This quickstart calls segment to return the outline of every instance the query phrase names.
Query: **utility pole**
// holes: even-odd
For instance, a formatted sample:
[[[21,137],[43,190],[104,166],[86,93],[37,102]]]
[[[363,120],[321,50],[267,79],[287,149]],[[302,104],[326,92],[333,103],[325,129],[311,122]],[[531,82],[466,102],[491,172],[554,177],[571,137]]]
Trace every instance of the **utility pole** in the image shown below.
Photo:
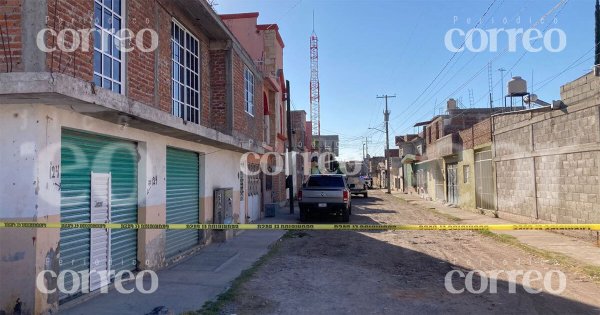
[[[362,152],[362,157],[364,161],[366,157],[365,156],[365,143],[363,143]]]
[[[363,147],[362,157],[360,174],[364,176],[366,159],[365,151],[365,147],[366,143],[364,142],[362,143]]]
[[[390,113],[388,109],[388,98],[394,98],[397,96],[382,95],[384,96],[377,96],[377,98],[385,98],[385,103],[386,109],[385,107],[384,117],[386,137],[386,174],[387,193],[391,195],[391,187],[390,183],[391,171],[391,155],[389,151],[389,115]]]
[[[367,174],[364,175],[369,176],[370,176],[371,172],[370,165],[370,161],[368,151],[368,137],[365,137],[365,143],[366,153],[365,157],[364,162],[367,163],[365,170],[366,170]]]
[[[286,80],[286,94],[287,116],[287,126],[288,148],[288,157],[289,177],[288,181],[289,185],[289,204],[290,214],[294,214],[294,192],[293,173],[296,170],[292,170],[292,158],[294,158],[292,151],[293,146],[292,143],[292,137],[291,114],[291,108],[290,85],[289,80]]]

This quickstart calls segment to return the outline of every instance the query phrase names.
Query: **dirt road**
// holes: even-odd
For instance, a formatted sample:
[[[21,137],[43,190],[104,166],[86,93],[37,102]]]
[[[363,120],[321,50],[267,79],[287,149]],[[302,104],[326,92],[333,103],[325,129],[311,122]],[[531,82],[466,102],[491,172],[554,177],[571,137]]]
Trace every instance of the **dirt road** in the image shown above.
[[[512,246],[472,231],[387,231],[383,232],[317,231],[295,232],[281,241],[274,255],[260,267],[252,279],[242,285],[227,311],[239,314],[462,314],[474,313],[511,314],[600,314],[600,286],[585,275]],[[354,198],[351,223],[424,224],[443,224],[456,223],[445,217],[374,190],[368,199]],[[539,289],[542,293],[527,293]]]

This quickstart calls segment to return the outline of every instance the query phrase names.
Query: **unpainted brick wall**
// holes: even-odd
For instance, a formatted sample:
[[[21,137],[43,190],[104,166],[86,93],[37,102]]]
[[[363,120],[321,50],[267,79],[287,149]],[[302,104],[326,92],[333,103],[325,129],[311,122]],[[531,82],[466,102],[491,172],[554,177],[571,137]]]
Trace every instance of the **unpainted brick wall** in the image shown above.
[[[212,50],[209,54],[210,58],[211,84],[211,119],[210,119],[212,127],[223,132],[226,132],[228,113],[226,99],[227,92],[226,65],[226,59],[228,54],[227,50]]]
[[[155,89],[155,85],[154,81],[155,75],[155,52],[144,52],[137,48],[137,47],[127,54],[128,59],[127,64],[127,80],[128,96],[132,99],[150,105],[155,103],[154,93]],[[149,28],[157,31],[163,28],[171,30],[170,20],[159,20],[158,30],[154,21],[155,21],[158,14],[157,8],[158,4],[153,0],[131,0],[127,2],[127,17],[126,26],[131,29],[134,34],[138,34],[143,28]],[[144,32],[142,38],[144,47],[150,47],[152,39],[150,32]],[[165,46],[166,44],[163,40],[159,45]],[[165,58],[170,57],[162,55],[161,58]]]
[[[56,48],[55,51],[46,53],[46,61],[47,69],[52,72],[65,74],[91,82],[93,78],[93,36],[91,32],[87,38],[80,40],[88,42],[88,49],[83,50],[83,45],[78,49],[72,52],[65,52],[58,48],[57,37],[46,34],[46,44],[48,48]],[[62,30],[67,29],[83,30],[93,28],[93,1],[71,0],[48,0],[48,16],[46,20],[47,28],[51,29],[58,33]],[[72,47],[73,39],[71,32],[65,32],[65,47],[69,48]]]
[[[473,127],[459,131],[459,138],[462,142],[464,150],[471,149],[477,146],[490,143],[491,141],[491,122],[490,118],[480,122],[473,125]]]
[[[23,67],[21,58],[22,50],[21,19],[21,14],[22,0],[0,0],[0,28],[2,37],[2,41],[0,41],[0,73],[5,72],[10,72],[23,71]]]
[[[124,75],[126,80],[126,94],[129,99],[153,106],[167,112],[172,112],[172,70],[171,23],[173,17],[199,40],[200,58],[200,119],[200,124],[212,128],[223,126],[228,113],[223,113],[225,107],[225,69],[219,67],[224,66],[223,51],[209,52],[209,40],[188,13],[174,2],[150,0],[127,0],[126,5],[126,18],[122,26],[130,29],[135,36],[143,29],[151,29],[158,33],[159,45],[157,51],[143,52],[134,45],[132,51],[126,54],[126,70]],[[263,119],[262,81],[259,75],[255,76],[255,108],[254,116],[248,115],[244,109],[244,63],[238,54],[234,52],[234,130],[259,143],[263,141]],[[0,19],[5,45],[0,47],[0,72],[23,71],[21,56],[21,17],[23,0],[0,0]],[[94,0],[48,0],[46,26],[57,33],[65,29],[85,30],[93,28]],[[89,82],[93,81],[93,32],[84,40],[89,45],[87,51],[80,49],[70,52],[58,50],[46,54],[46,65],[49,71],[66,74]],[[47,35],[45,41],[49,48],[57,47],[56,36]],[[147,48],[151,46],[151,33],[146,31],[143,35],[143,45]],[[71,47],[74,41],[70,31],[65,38],[65,47]],[[211,84],[215,84],[215,88],[211,90]]]
[[[234,50],[233,55],[233,83],[234,110],[233,127],[235,132],[246,136],[251,139],[262,142],[263,136],[264,110],[262,97],[262,79],[257,75],[254,76],[254,112],[252,115],[245,111],[245,88],[244,73],[246,65],[241,57]]]
[[[200,78],[201,124],[210,127],[210,58],[208,50],[208,39],[184,10],[172,2],[159,3],[155,0],[127,0],[125,10],[127,14],[123,27],[129,28],[135,36],[143,29],[155,30],[158,34],[159,45],[157,51],[143,52],[132,43],[134,49],[126,55],[127,68],[125,73],[127,94],[128,98],[168,112],[172,111],[172,96],[171,85],[172,73],[171,22],[173,17],[199,40],[201,71]],[[48,10],[47,27],[58,32],[66,28],[81,29],[93,28],[93,0],[48,0]],[[93,81],[93,32],[87,39],[91,48],[87,52],[80,49],[70,53],[57,51],[47,54],[46,63],[50,71],[67,74],[88,81]],[[0,0],[2,11],[14,10],[12,4],[21,2],[14,0]],[[151,33],[146,31],[141,38],[145,49],[151,46]],[[55,36],[46,36],[46,45],[51,48],[57,45]],[[20,11],[14,23],[16,31],[20,37]],[[72,43],[71,34],[67,33],[65,46],[69,47]],[[13,50],[13,60],[20,62],[20,53],[16,56]],[[0,58],[1,66],[4,59]]]
[[[286,193],[285,195],[286,190],[285,185],[286,187],[286,176],[283,172],[279,174],[273,176],[273,190],[274,194],[273,199],[276,202],[281,202],[286,200],[287,198]]]

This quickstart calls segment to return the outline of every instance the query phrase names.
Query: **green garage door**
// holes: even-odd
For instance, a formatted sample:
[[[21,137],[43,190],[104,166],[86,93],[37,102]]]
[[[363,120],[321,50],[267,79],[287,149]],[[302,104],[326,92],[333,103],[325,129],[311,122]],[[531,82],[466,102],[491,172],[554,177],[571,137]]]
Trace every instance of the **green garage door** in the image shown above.
[[[195,224],[199,223],[199,159],[197,153],[171,148],[167,148],[167,171],[166,212],[166,222],[169,224]],[[198,244],[199,242],[199,230],[166,230],[166,256],[170,258]]]
[[[63,129],[61,140],[61,222],[90,222],[91,196],[91,173],[111,173],[112,181],[110,198],[111,202],[111,223],[137,223],[137,202],[138,198],[137,181],[137,163],[138,157],[135,143],[109,137]],[[90,229],[60,229],[60,248],[61,270],[73,270],[77,272],[90,269]],[[120,230],[116,229],[111,231],[110,256],[111,261],[110,269],[115,271],[136,269],[137,249],[137,230]],[[71,288],[70,277],[66,281],[66,288]]]

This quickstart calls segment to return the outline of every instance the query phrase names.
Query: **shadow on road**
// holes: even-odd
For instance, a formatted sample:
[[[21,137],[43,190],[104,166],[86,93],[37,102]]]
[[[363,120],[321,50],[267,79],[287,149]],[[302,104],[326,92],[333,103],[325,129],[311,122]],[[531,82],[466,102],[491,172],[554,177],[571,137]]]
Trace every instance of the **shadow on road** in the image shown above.
[[[481,313],[504,314],[598,314],[600,309],[591,305],[544,292],[537,294],[530,293],[520,284],[499,279],[493,280],[485,276],[489,270],[476,272],[453,265],[449,260],[444,260],[401,246],[389,243],[390,239],[378,239],[367,234],[353,231],[303,231],[305,236],[287,239],[276,256],[264,265],[252,281],[244,285],[234,303],[235,311],[262,314],[295,314],[299,308],[305,313],[394,314],[400,312],[406,314],[477,314]],[[519,267],[537,269],[544,275],[544,266],[521,266]],[[543,280],[532,281],[532,286],[537,288],[543,285]],[[556,275],[552,284],[554,290],[558,287]],[[368,222],[358,214],[356,221]],[[448,289],[460,291],[452,294]],[[456,255],[464,254],[457,250]]]

